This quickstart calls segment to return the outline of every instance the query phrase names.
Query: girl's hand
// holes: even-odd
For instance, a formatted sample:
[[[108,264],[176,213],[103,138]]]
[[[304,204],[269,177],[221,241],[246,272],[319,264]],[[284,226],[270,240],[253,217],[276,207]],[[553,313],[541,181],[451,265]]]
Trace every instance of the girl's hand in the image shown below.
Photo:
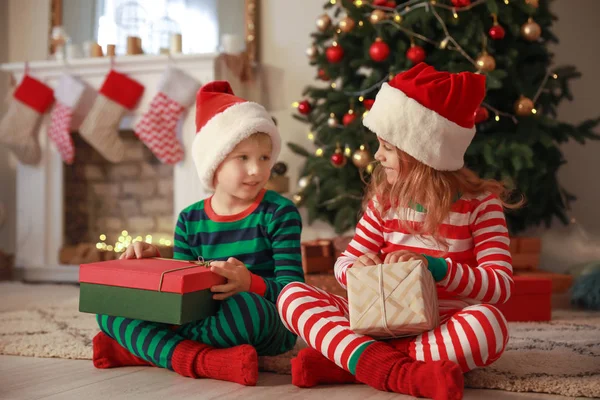
[[[370,254],[365,254],[361,256],[354,262],[353,267],[368,266],[372,266],[377,265],[382,263],[382,262],[378,255],[372,253]]]
[[[144,242],[136,242],[130,245],[129,245],[125,252],[118,259],[138,259],[145,258],[160,257],[160,253],[158,249],[154,246],[148,243]]]
[[[227,278],[227,283],[222,285],[216,285],[211,288],[212,292],[220,293],[214,295],[212,299],[219,300],[223,300],[235,294],[242,292],[249,291],[251,283],[251,274],[244,263],[232,257],[231,257],[226,261],[215,261],[211,262],[210,266],[211,271]]]
[[[428,266],[428,262],[426,258],[421,254],[416,253],[404,250],[400,250],[387,254],[384,261],[384,264],[390,264],[412,260],[421,260],[427,268]]]

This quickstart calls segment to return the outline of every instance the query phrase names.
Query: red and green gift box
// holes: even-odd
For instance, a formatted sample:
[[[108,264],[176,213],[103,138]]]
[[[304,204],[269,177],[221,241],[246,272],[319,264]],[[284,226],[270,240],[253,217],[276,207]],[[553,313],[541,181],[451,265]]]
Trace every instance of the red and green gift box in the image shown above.
[[[206,318],[215,314],[219,303],[212,298],[211,286],[226,283],[226,278],[212,272],[201,262],[153,258],[140,259],[114,260],[80,265],[79,278],[80,288],[79,311],[88,313],[101,314],[179,325]]]

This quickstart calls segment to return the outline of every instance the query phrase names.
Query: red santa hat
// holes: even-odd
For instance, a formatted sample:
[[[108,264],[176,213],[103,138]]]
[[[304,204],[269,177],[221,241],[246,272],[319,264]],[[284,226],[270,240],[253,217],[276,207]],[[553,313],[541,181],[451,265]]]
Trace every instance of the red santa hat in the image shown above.
[[[271,162],[275,162],[280,152],[281,142],[278,130],[273,120],[264,107],[257,103],[248,101],[235,96],[229,83],[225,81],[214,81],[203,86],[198,92],[196,98],[196,134],[192,147],[192,154],[195,165],[202,184],[206,190],[214,191],[214,173],[220,164],[237,144],[257,132],[262,132],[269,135],[272,143]]]
[[[377,95],[373,106],[363,121],[364,125],[384,140],[392,144],[421,162],[437,170],[444,171],[453,171],[464,167],[464,155],[475,134],[474,117],[475,112],[485,97],[485,76],[468,72],[452,73],[439,71],[424,63],[420,63],[409,70],[398,74],[388,83],[384,83]]]

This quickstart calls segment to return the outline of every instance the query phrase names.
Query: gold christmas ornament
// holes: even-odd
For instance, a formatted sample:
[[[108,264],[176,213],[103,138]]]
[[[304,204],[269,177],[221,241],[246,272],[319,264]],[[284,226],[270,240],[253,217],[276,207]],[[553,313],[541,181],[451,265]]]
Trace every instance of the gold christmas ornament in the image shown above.
[[[318,49],[314,44],[306,49],[306,54],[311,60],[315,59],[318,54]]]
[[[339,23],[339,27],[342,32],[347,33],[351,32],[354,28],[355,26],[355,22],[352,18],[348,17],[343,18]]]
[[[339,124],[339,122],[335,115],[336,114],[331,113],[330,116],[327,121],[328,126],[332,128],[337,127]]]
[[[369,18],[371,23],[376,24],[381,22],[385,20],[387,16],[385,12],[382,10],[376,9],[371,13]]]
[[[526,40],[532,42],[537,40],[540,38],[542,31],[540,25],[535,22],[533,18],[529,18],[528,22],[522,25],[520,32],[522,37]]]
[[[534,104],[532,100],[524,96],[522,96],[515,102],[514,109],[515,113],[519,116],[528,116],[532,115],[532,111],[534,110]]]
[[[369,165],[372,160],[372,159],[370,152],[366,150],[364,145],[361,145],[358,150],[356,150],[352,156],[352,161],[354,165],[358,168],[365,168]]]
[[[307,176],[303,176],[305,177],[300,178],[298,182],[298,187],[302,188],[302,189],[306,188],[309,184],[311,179]]]
[[[479,70],[479,71],[488,72],[495,70],[496,66],[496,62],[494,58],[486,52],[483,52],[476,60],[476,64]]]
[[[295,205],[299,205],[302,202],[303,198],[300,194],[294,194],[292,199],[295,204]]]
[[[329,27],[331,24],[331,19],[328,14],[324,14],[318,18],[316,22],[317,28],[322,32],[326,31]]]

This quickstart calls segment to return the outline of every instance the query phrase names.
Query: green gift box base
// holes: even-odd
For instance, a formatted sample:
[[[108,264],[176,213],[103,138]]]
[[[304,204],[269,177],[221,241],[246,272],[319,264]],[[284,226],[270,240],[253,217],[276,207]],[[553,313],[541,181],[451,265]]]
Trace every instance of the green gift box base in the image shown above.
[[[79,311],[88,313],[99,314],[178,325],[184,324],[209,317],[215,315],[219,305],[217,300],[212,299],[213,293],[208,289],[182,294],[144,290],[86,283],[80,283]]]

